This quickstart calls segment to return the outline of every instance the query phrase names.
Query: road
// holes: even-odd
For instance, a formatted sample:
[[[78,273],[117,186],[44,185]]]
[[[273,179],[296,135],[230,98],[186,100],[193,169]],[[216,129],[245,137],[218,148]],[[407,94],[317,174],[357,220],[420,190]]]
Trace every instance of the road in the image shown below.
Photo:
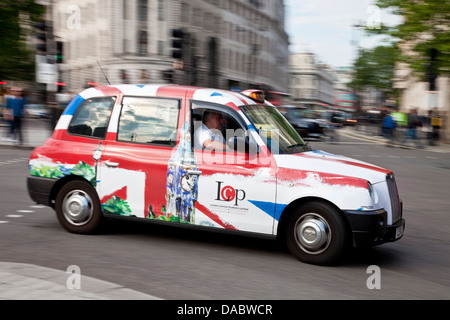
[[[401,197],[404,203],[404,216],[407,220],[405,235],[400,241],[365,250],[354,250],[336,267],[322,267],[305,264],[296,260],[283,245],[271,240],[238,235],[221,234],[153,224],[111,220],[103,234],[88,236],[70,234],[61,228],[52,209],[35,205],[29,198],[26,190],[27,160],[31,151],[26,149],[0,147],[0,200],[2,204],[0,210],[0,262],[16,262],[32,264],[64,271],[71,265],[79,265],[81,274],[118,284],[159,298],[173,300],[195,299],[220,300],[236,299],[275,300],[302,299],[449,299],[450,295],[450,218],[448,214],[448,205],[450,173],[450,153],[385,147],[372,142],[341,137],[339,143],[311,142],[312,148],[352,157],[394,170]],[[371,272],[369,266],[379,266],[379,288],[369,289],[367,285]]]

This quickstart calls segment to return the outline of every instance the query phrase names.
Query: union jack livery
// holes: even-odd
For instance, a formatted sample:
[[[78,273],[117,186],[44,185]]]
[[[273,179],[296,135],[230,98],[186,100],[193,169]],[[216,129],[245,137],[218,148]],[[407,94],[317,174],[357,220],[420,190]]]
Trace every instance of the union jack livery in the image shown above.
[[[371,246],[400,239],[403,234],[405,222],[394,176],[390,170],[349,158],[311,149],[275,107],[265,100],[262,91],[248,90],[241,93],[208,88],[201,88],[173,85],[111,85],[86,89],[73,99],[62,114],[51,138],[33,151],[29,163],[28,192],[33,201],[54,208],[59,221],[68,231],[78,233],[93,233],[101,225],[104,216],[125,216],[157,221],[256,233],[283,239],[295,257],[307,263],[326,265],[335,262],[346,248],[352,246]]]

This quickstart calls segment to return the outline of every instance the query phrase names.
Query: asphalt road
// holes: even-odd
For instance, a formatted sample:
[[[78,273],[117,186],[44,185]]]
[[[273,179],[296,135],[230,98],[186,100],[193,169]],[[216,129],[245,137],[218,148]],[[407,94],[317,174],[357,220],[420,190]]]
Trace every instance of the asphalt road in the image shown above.
[[[353,157],[394,170],[400,194],[403,200],[406,229],[404,237],[399,241],[366,250],[354,250],[336,267],[321,267],[305,264],[296,260],[283,245],[271,240],[237,235],[222,234],[144,223],[111,221],[103,234],[90,236],[71,234],[62,229],[51,209],[35,205],[29,198],[26,190],[27,162],[30,150],[0,147],[0,202],[0,261],[27,263],[65,271],[71,265],[80,266],[81,274],[111,282],[164,299],[190,300],[195,299],[221,300],[236,299],[269,299],[273,300],[310,299],[450,299],[450,220],[448,207],[450,172],[450,153],[393,148],[370,142],[341,137],[340,143],[311,142],[312,148]],[[379,267],[379,288],[369,289],[367,284],[373,274],[370,270],[374,265]]]

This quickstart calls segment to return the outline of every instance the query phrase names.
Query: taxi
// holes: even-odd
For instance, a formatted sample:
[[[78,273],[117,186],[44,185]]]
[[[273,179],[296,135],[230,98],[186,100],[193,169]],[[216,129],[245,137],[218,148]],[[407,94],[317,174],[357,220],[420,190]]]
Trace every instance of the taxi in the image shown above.
[[[52,135],[44,144],[34,149],[29,159],[28,193],[34,202],[52,207],[61,225],[70,232],[87,234],[97,231],[106,217],[123,216],[161,222],[253,233],[277,238],[285,241],[292,254],[303,262],[324,265],[335,263],[347,248],[371,246],[398,240],[402,237],[405,224],[402,214],[402,205],[392,171],[354,159],[311,149],[276,108],[264,99],[262,91],[248,90],[241,93],[215,89],[182,86],[170,84],[156,85],[127,85],[102,86],[86,89],[73,99],[62,114]],[[217,132],[215,136],[222,136],[223,148],[209,148],[206,143],[199,148],[194,147],[195,132],[201,128]],[[220,114],[220,128],[206,128],[208,123],[205,118],[208,113]]]

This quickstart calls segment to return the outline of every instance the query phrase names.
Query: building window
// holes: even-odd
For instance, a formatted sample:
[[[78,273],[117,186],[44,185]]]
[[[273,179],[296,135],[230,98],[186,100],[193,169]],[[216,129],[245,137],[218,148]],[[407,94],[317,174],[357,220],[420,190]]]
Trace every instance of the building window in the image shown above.
[[[159,0],[158,3],[158,21],[164,21],[164,0]]]
[[[138,54],[141,56],[146,56],[147,54],[147,32],[142,30],[140,32],[139,30],[138,48]]]
[[[147,21],[147,9],[148,5],[147,0],[139,0],[138,5],[138,20],[141,21]]]

